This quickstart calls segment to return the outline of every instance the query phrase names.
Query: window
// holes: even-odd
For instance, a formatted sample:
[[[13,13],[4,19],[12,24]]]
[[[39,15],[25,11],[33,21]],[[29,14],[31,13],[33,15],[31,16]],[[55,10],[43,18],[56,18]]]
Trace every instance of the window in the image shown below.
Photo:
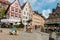
[[[25,20],[22,21],[25,22]]]
[[[25,18],[27,17],[23,16],[24,19],[27,19]]]
[[[17,17],[17,15],[14,16]]]
[[[18,7],[18,5],[19,4],[15,3],[15,6]]]
[[[18,9],[16,7],[15,12],[18,12]]]
[[[12,13],[11,16],[14,16]]]
[[[16,15],[15,13],[15,17],[18,17],[17,13]]]
[[[24,12],[24,15],[26,15],[26,12]]]
[[[21,13],[21,10],[19,10],[19,13]]]
[[[14,7],[11,7],[11,11],[14,11]]]
[[[27,12],[27,7],[26,10]]]
[[[27,20],[27,17],[26,18]]]

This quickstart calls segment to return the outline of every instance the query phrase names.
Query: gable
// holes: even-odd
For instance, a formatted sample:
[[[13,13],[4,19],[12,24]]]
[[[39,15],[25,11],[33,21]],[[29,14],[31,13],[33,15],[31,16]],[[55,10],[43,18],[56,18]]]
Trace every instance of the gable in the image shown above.
[[[29,2],[26,2],[25,6],[23,7],[23,11],[27,11],[31,13],[32,11],[31,6]]]
[[[11,5],[11,7],[13,7],[17,8],[21,10],[21,6],[20,5],[19,0],[15,0]]]

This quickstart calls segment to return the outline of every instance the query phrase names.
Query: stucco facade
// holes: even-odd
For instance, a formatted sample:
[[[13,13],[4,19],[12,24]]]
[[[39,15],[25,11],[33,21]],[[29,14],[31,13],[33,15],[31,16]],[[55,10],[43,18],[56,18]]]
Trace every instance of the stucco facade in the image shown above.
[[[27,21],[30,19],[32,19],[32,11],[29,1],[28,1],[22,5],[25,7],[23,7],[22,12],[22,21],[25,26],[27,26]]]
[[[32,22],[32,26],[35,31],[37,29],[42,30],[42,28],[44,28],[45,19],[41,14],[37,14],[39,13],[35,11],[33,13]]]
[[[6,13],[7,19],[11,19],[10,22],[12,19],[12,22],[16,21],[17,22],[21,20],[21,9],[20,5],[19,0],[14,0],[14,2],[9,6],[7,14]]]

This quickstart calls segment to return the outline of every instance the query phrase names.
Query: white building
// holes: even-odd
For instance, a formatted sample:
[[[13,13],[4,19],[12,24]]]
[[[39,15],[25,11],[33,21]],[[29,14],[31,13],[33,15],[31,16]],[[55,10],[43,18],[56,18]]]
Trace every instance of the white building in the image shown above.
[[[22,21],[25,26],[26,29],[27,26],[27,21],[32,18],[32,11],[29,1],[27,1],[27,2],[23,4],[22,9]]]

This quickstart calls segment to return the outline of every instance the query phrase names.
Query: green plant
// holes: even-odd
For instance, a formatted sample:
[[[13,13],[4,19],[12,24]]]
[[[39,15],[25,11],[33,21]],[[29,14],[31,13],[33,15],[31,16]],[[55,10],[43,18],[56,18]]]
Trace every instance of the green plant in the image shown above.
[[[5,18],[6,9],[5,8],[1,8],[3,9],[0,9],[1,10],[0,13],[0,18],[2,18],[0,19]]]
[[[19,25],[15,25],[16,28],[24,28],[24,25],[21,21]]]
[[[20,28],[24,28],[24,25],[21,20],[19,27],[20,25]]]

